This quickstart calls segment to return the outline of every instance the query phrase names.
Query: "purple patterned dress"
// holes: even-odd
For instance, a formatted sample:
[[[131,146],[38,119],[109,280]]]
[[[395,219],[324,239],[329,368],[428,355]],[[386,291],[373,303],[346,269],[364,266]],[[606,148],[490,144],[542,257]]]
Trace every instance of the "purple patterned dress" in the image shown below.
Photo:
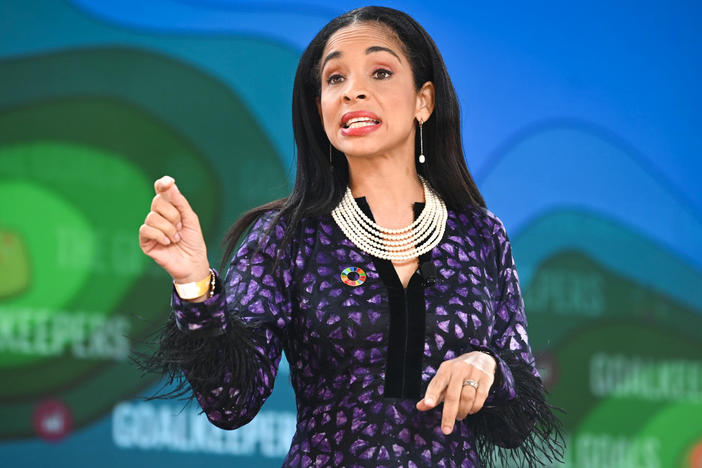
[[[365,254],[346,238],[330,215],[304,219],[273,270],[274,258],[284,230],[281,221],[269,230],[275,212],[269,211],[257,220],[234,257],[223,282],[218,278],[214,296],[201,304],[181,301],[174,292],[172,299],[173,316],[161,341],[159,357],[172,378],[182,369],[200,405],[213,425],[230,430],[251,422],[272,390],[282,350],[287,354],[298,412],[297,429],[283,467],[479,467],[512,456],[509,466],[533,463],[558,451],[558,422],[545,400],[543,387],[528,343],[524,307],[509,241],[502,222],[487,209],[469,207],[460,213],[449,209],[445,234],[439,245],[419,258],[421,267],[404,289],[391,263]],[[457,423],[451,435],[441,433],[441,406],[423,413],[414,408],[441,362],[474,350],[487,351],[498,360],[496,379],[483,410]],[[358,198],[359,206],[372,218],[366,199]],[[424,205],[415,203],[415,218]]]

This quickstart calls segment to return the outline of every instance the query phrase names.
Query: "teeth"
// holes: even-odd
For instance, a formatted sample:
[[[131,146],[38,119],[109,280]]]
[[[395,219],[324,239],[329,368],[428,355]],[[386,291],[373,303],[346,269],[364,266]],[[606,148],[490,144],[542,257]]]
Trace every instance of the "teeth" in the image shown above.
[[[356,118],[348,119],[347,124],[350,124],[363,121],[373,121],[373,119],[371,119],[368,117],[360,117]]]
[[[374,121],[363,121],[361,122],[356,122],[348,125],[347,128],[358,128],[374,125],[378,122]]]
[[[378,124],[379,122],[375,120],[371,119],[367,117],[361,117],[355,118],[349,120],[345,123],[346,128],[357,128],[372,125]]]

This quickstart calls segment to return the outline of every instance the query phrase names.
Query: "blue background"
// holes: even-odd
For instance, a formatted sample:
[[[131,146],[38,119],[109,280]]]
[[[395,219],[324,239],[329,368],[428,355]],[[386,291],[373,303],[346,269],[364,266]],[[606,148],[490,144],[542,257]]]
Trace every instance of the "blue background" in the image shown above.
[[[699,184],[702,168],[700,67],[702,8],[698,2],[598,1],[586,2],[377,2],[407,11],[432,35],[443,55],[461,102],[463,136],[467,162],[489,206],[503,221],[514,243],[515,258],[524,290],[528,288],[540,265],[556,252],[574,248],[611,272],[700,315],[702,311],[702,192]],[[119,47],[160,55],[194,69],[230,90],[242,103],[271,146],[289,181],[294,179],[294,148],[290,117],[292,80],[299,55],[319,29],[334,16],[363,3],[345,2],[342,9],[322,0],[301,2],[212,0],[88,1],[31,0],[0,3],[0,63],[61,52]],[[257,420],[230,437],[230,453],[212,454],[220,449],[181,451],[157,442],[122,446],[116,441],[114,412],[110,410],[57,443],[34,437],[8,438],[0,443],[0,464],[8,466],[78,466],[192,466],[279,466],[288,444],[284,438],[295,409],[284,363],[273,394]],[[38,99],[0,75],[0,110]],[[224,207],[207,238],[218,241],[238,209]],[[569,466],[627,466],[616,457],[594,462],[569,454]],[[50,92],[62,76],[35,76],[35,83]],[[562,230],[547,229],[549,221],[576,212],[578,219],[557,224]],[[176,402],[160,402],[151,407],[176,412],[183,406]],[[698,434],[686,447],[702,442],[702,423],[683,432]],[[680,466],[689,466],[687,447],[675,457]],[[224,197],[229,196],[226,173],[219,182]],[[111,96],[111,89],[97,87],[88,93]],[[282,434],[283,441],[263,442],[271,433]],[[141,408],[139,399],[126,399],[130,409]],[[140,69],[133,69],[134,88],[138,87]],[[614,423],[601,431],[617,436]],[[596,238],[581,235],[585,226]],[[273,431],[270,421],[282,421]],[[211,157],[215,167],[224,160]]]

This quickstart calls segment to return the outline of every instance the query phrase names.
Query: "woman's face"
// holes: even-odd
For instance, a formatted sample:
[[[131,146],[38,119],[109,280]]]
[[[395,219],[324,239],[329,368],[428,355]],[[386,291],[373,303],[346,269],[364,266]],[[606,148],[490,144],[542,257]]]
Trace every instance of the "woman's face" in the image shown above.
[[[318,104],[325,132],[334,147],[348,156],[371,156],[381,154],[414,153],[414,143],[415,121],[419,118],[426,121],[430,114],[433,104],[433,86],[427,82],[418,92],[415,88],[414,79],[410,65],[397,39],[383,26],[365,23],[360,23],[340,29],[330,37],[322,54],[321,71],[321,94]]]

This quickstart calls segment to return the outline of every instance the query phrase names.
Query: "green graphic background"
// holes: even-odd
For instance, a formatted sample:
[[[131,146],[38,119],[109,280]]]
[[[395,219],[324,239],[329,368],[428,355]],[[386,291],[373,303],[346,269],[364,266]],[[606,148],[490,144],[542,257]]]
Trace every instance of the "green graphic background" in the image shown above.
[[[0,227],[20,240],[24,252],[15,251],[16,263],[6,267],[29,270],[29,281],[22,291],[2,298],[3,314],[26,314],[26,307],[79,314],[86,310],[93,316],[121,315],[129,320],[129,337],[136,342],[145,338],[168,313],[167,297],[153,291],[168,291],[167,277],[140,252],[135,237],[153,195],[153,180],[166,173],[175,177],[197,211],[208,239],[221,238],[215,218],[221,223],[249,207],[286,194],[288,179],[265,136],[236,97],[219,83],[184,65],[143,51],[110,49],[59,53],[36,58],[0,63],[0,74],[30,97],[32,77],[61,73],[63,80],[49,90],[42,81],[35,82],[37,102],[6,107],[0,115],[0,197],[14,202],[0,205]],[[0,391],[4,418],[0,430],[5,437],[34,436],[30,416],[36,403],[48,394],[65,402],[73,411],[75,425],[79,427],[103,416],[118,400],[134,396],[149,384],[129,361],[111,362],[95,359],[75,359],[62,349],[54,357],[10,352],[0,355],[4,385]],[[58,242],[62,230],[68,230],[73,248],[62,261]],[[128,78],[135,66],[151,79],[136,84]],[[175,102],[177,97],[190,94],[197,89],[197,102]],[[212,151],[212,138],[216,138],[218,151]],[[209,121],[222,123],[222,128],[214,128]],[[208,124],[201,120],[206,109]],[[211,162],[218,157],[217,169]],[[203,110],[198,120],[197,107]]]

